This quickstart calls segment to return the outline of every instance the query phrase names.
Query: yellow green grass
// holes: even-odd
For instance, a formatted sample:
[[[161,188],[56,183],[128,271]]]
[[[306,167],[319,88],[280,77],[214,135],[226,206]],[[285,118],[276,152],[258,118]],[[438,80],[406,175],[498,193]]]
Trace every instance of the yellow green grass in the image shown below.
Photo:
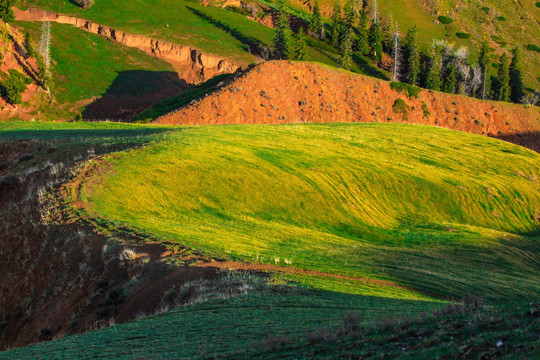
[[[540,155],[518,146],[484,137],[430,127],[389,124],[339,124],[333,125],[242,126],[193,127],[170,133],[150,146],[105,159],[103,177],[89,180],[82,188],[81,197],[93,215],[218,255],[253,262],[260,262],[353,276],[389,280],[430,293],[457,298],[472,294],[495,300],[531,298],[540,292],[538,245],[540,201]]]

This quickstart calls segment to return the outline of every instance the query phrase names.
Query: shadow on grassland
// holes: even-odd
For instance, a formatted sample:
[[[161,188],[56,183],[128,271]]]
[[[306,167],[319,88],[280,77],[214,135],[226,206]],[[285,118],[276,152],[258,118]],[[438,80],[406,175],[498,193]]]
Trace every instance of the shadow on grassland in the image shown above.
[[[102,120],[127,120],[158,103],[159,102],[177,95],[191,87],[185,80],[179,79],[177,74],[173,72],[160,72],[137,70],[127,71],[119,72],[117,76],[104,95],[86,107],[82,114],[83,120],[95,121]]]

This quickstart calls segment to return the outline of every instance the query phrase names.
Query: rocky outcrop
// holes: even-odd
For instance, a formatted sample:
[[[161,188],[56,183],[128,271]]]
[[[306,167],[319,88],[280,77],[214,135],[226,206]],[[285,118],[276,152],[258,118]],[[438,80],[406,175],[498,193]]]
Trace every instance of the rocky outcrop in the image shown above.
[[[540,151],[540,108],[513,104],[481,100],[455,95],[426,90],[421,90],[415,99],[392,89],[389,82],[348,72],[317,64],[281,61],[272,61],[260,64],[217,92],[189,106],[159,118],[157,122],[163,124],[258,124],[350,122],[392,122],[430,125],[499,138]]]
[[[240,69],[240,66],[226,59],[214,55],[202,53],[199,49],[174,43],[151,38],[141,35],[130,34],[119,30],[84,19],[48,12],[42,10],[32,9],[25,11],[15,8],[14,10],[17,20],[26,21],[43,21],[44,19],[63,24],[69,24],[85,31],[105,37],[110,40],[120,43],[126,46],[139,49],[155,57],[171,63],[182,79],[189,83],[201,83],[217,75],[227,73],[233,73]]]

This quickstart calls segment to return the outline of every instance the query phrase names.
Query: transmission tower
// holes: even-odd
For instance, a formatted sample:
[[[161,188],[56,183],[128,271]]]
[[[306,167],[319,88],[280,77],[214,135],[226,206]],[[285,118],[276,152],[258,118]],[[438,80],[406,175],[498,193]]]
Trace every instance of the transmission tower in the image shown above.
[[[51,32],[50,25],[50,21],[45,13],[44,18],[42,25],[41,37],[39,45],[39,51],[43,58],[47,71],[50,71],[51,60],[50,53],[50,36]]]

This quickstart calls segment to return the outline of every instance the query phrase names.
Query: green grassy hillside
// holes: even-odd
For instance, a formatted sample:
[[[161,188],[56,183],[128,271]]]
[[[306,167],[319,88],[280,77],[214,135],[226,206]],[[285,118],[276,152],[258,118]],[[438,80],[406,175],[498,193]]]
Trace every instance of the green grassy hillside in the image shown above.
[[[175,71],[171,65],[146,54],[141,51],[111,42],[98,35],[91,34],[68,25],[51,23],[52,30],[51,55],[54,62],[53,67],[53,80],[52,91],[55,99],[58,103],[64,105],[50,109],[39,109],[49,113],[52,120],[72,116],[83,109],[89,100],[104,95],[116,80],[126,78],[123,74],[134,73],[139,74],[129,81],[134,93],[144,93],[147,88],[153,85],[151,80],[161,74],[170,74],[176,76]],[[40,23],[19,22],[18,25],[28,29],[32,32],[34,39],[39,39],[41,27]]]
[[[368,298],[346,296],[338,294],[302,292],[262,296],[258,294],[222,301],[213,301],[97,331],[0,353],[4,360],[25,358],[40,359],[65,358],[90,359],[124,359],[145,358],[168,359],[339,359],[360,357],[364,359],[416,359],[457,358],[482,359],[487,357],[500,359],[537,358],[540,353],[535,333],[539,323],[538,304],[531,303],[527,306],[484,308],[453,306],[441,311],[430,312],[408,318],[416,312],[434,309],[431,303],[398,302],[386,300],[373,302]]]
[[[289,289],[276,292],[253,292],[248,295],[227,300],[211,301],[197,305],[184,307],[176,310],[114,327],[21,349],[0,353],[2,360],[26,358],[40,359],[63,358],[91,359],[96,357],[110,359],[157,358],[161,359],[230,358],[253,358],[258,353],[267,351],[275,338],[285,337],[289,343],[305,344],[307,332],[321,328],[338,331],[343,314],[354,312],[362,316],[361,325],[367,325],[379,318],[393,319],[402,316],[413,315],[440,307],[440,303],[386,299],[322,292]]]
[[[206,7],[195,1],[184,0],[172,2],[164,0],[146,0],[135,2],[120,3],[113,1],[99,1],[89,10],[83,10],[72,2],[57,0],[49,1],[32,0],[22,3],[22,7],[26,4],[36,5],[52,11],[78,16],[131,33],[144,35],[184,45],[190,45],[198,48],[205,52],[223,56],[245,65],[256,61],[256,57],[252,53],[256,51],[257,45],[272,46],[273,30],[247,18],[243,15],[222,8]],[[308,48],[309,55],[312,60],[335,65],[339,56],[336,49],[322,45]]]
[[[433,38],[444,39],[455,44],[468,46],[474,55],[482,40],[488,40],[498,54],[518,45],[524,54],[523,58],[526,86],[538,89],[540,85],[537,71],[540,67],[540,54],[526,49],[526,45],[533,44],[540,45],[537,40],[540,34],[540,9],[535,4],[535,0],[528,0],[517,2],[506,0],[484,0],[472,3],[461,0],[446,0],[435,2],[422,2],[418,0],[378,0],[381,16],[398,23],[404,34],[409,26],[417,25],[419,31],[418,35],[422,42],[423,47],[427,48]],[[242,15],[219,8],[205,7],[196,2],[186,1],[175,2],[173,6],[167,0],[152,1],[148,0],[126,3],[107,1],[98,2],[89,10],[83,11],[71,2],[56,0],[30,0],[22,3],[35,4],[54,11],[78,15],[99,22],[131,31],[198,47],[205,51],[229,57],[240,61],[249,62],[254,59],[247,50],[246,44],[255,41],[270,45],[273,31],[246,18]],[[336,56],[335,51],[310,48],[311,60],[334,64]],[[309,18],[305,1],[291,0],[289,2],[295,14],[305,19]],[[330,15],[334,0],[320,0],[323,11]],[[437,18],[442,15],[452,17],[454,21],[447,25],[440,23]],[[456,34],[462,32],[471,34],[471,39],[460,39]],[[259,1],[270,6],[274,6],[273,2]],[[213,20],[219,20],[220,24]]]
[[[30,139],[110,142],[121,141],[146,146],[106,157],[104,162],[92,161],[104,167],[100,178],[87,178],[81,189],[91,214],[139,228],[161,237],[225,256],[292,267],[396,281],[424,291],[460,298],[473,293],[485,297],[489,306],[477,308],[473,298],[464,307],[446,304],[414,290],[376,283],[294,273],[265,276],[238,274],[229,278],[246,284],[244,295],[222,298],[229,280],[195,281],[182,288],[179,296],[201,293],[201,302],[132,322],[0,353],[2,359],[100,358],[113,359],[153,358],[346,358],[352,355],[368,358],[466,357],[535,358],[539,351],[535,334],[538,324],[538,304],[518,305],[503,304],[508,300],[529,302],[539,295],[538,227],[540,155],[514,145],[474,135],[420,126],[372,124],[263,126],[168,127],[105,123],[75,123],[0,122],[0,139]]]
[[[457,298],[472,294],[495,300],[528,298],[540,292],[538,242],[540,199],[540,154],[509,144],[478,136],[422,126],[367,124],[343,125],[229,126],[186,128],[149,147],[106,159],[103,168],[112,170],[82,186],[81,196],[91,214],[205,251],[246,261],[267,263],[352,276],[385,279],[435,294]]]

